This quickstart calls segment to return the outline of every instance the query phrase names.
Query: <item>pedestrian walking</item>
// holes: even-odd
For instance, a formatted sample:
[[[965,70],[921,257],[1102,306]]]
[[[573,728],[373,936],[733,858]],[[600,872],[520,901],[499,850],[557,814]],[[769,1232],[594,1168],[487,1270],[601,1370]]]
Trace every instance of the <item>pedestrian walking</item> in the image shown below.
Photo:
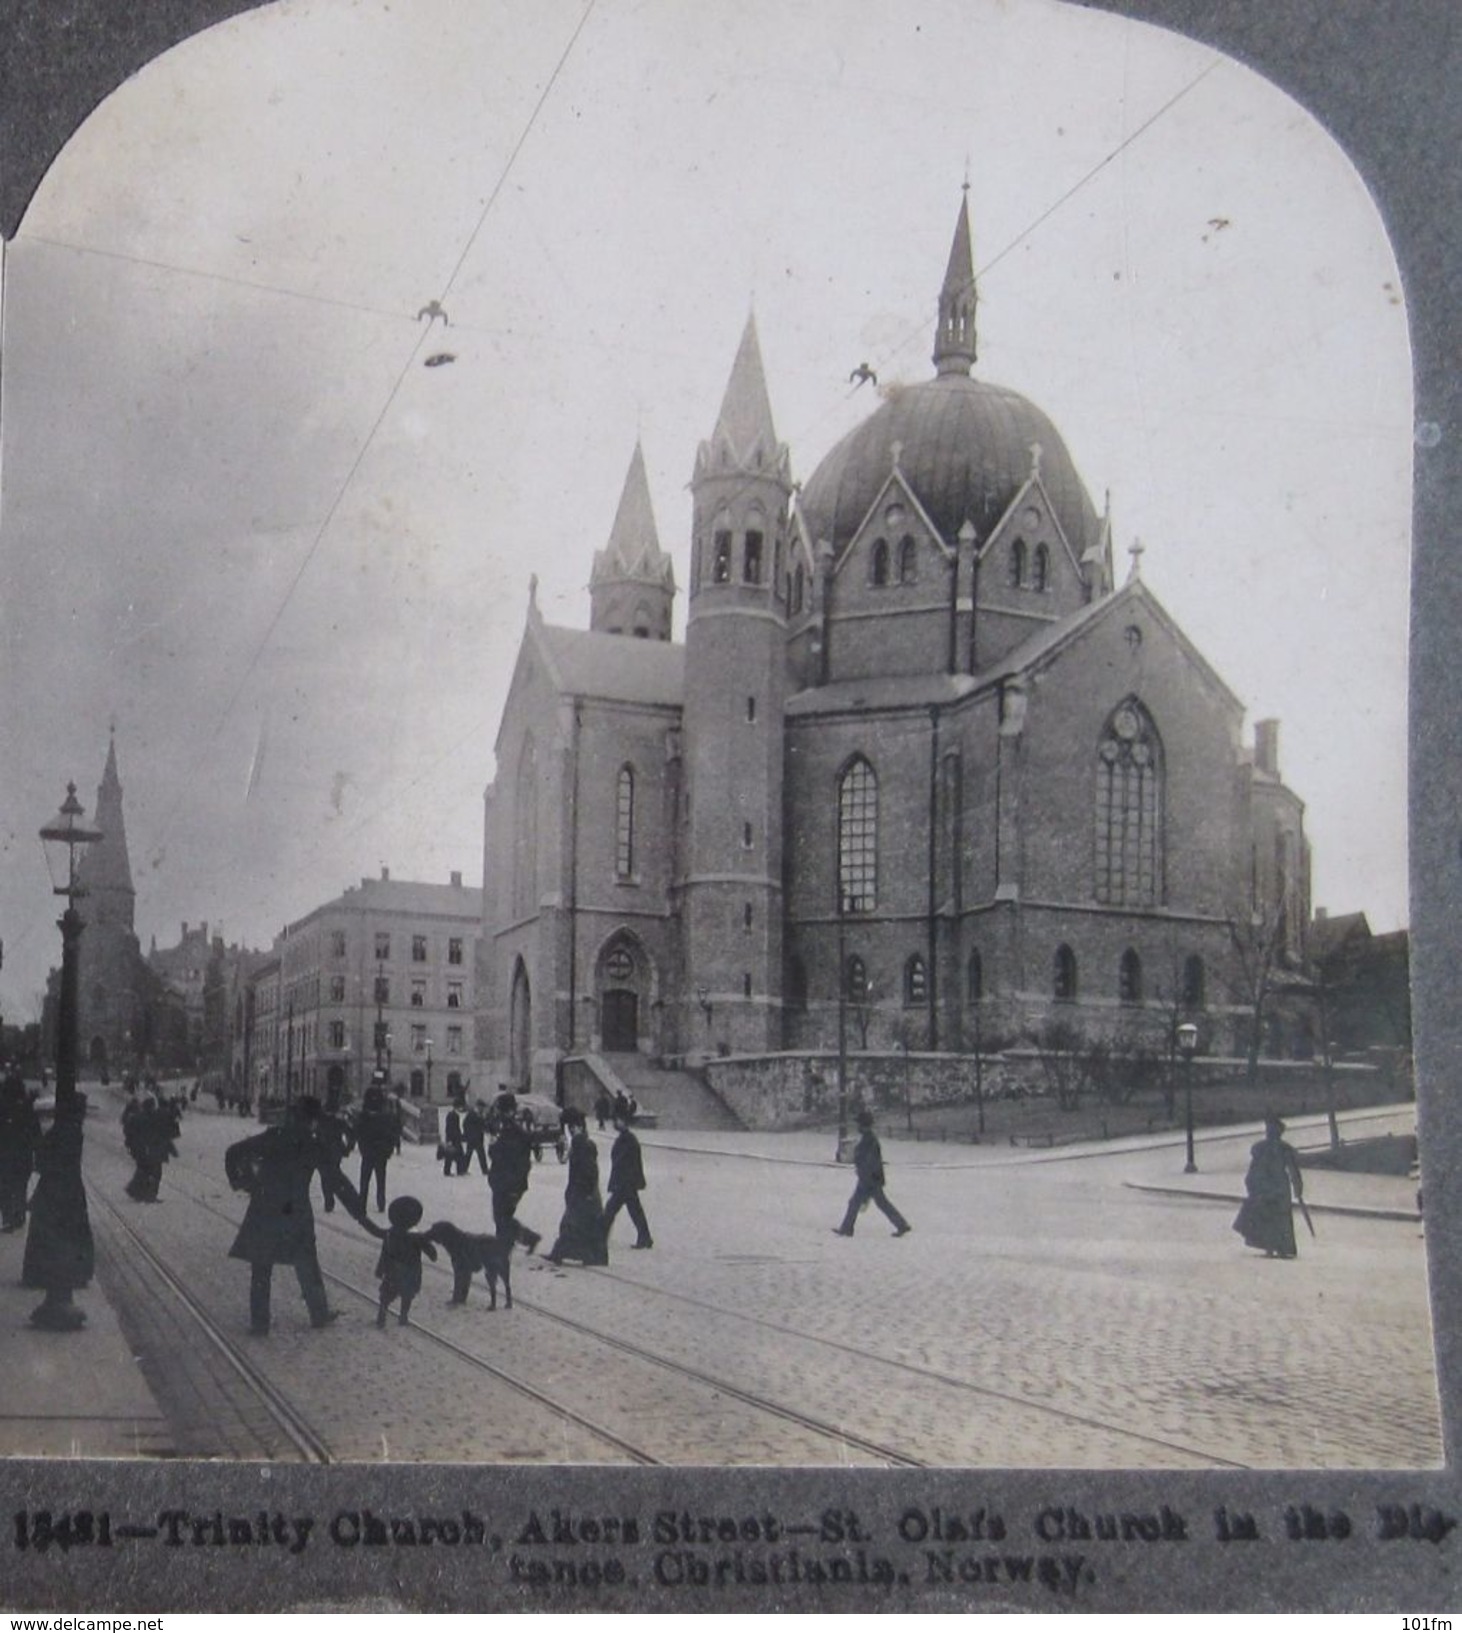
[[[401,1195],[391,1201],[388,1211],[389,1229],[384,1229],[363,1216],[361,1221],[368,1232],[383,1241],[375,1272],[381,1284],[376,1322],[378,1329],[386,1326],[389,1306],[399,1300],[398,1324],[408,1326],[410,1308],[421,1288],[423,1276],[422,1256],[437,1260],[436,1247],[428,1234],[416,1230],[424,1214],[423,1204],[415,1196]]]
[[[835,1229],[835,1234],[852,1238],[858,1215],[870,1200],[893,1224],[896,1238],[908,1234],[912,1227],[885,1195],[885,1172],[880,1142],[874,1131],[874,1119],[871,1112],[865,1110],[858,1113],[857,1122],[861,1131],[854,1155],[854,1162],[857,1180],[841,1225]]]
[[[163,1167],[170,1158],[177,1155],[176,1138],[180,1130],[176,1109],[171,1102],[160,1101],[148,1093],[128,1126],[126,1141],[127,1148],[134,1161],[134,1173],[125,1190],[135,1201],[153,1203],[160,1201],[159,1193]]]
[[[324,1212],[329,1213],[334,1211],[341,1186],[341,1165],[355,1147],[355,1134],[348,1121],[336,1111],[328,1108],[322,1109],[318,1119],[319,1135],[326,1162],[321,1170],[321,1183]]]
[[[563,1122],[570,1132],[565,1204],[557,1238],[548,1258],[557,1265],[570,1258],[587,1265],[604,1265],[608,1263],[604,1212],[600,1192],[597,1148],[586,1130],[584,1114],[576,1108],[568,1108],[563,1115]]]
[[[376,1197],[376,1212],[386,1212],[386,1169],[391,1156],[399,1152],[401,1144],[401,1125],[396,1115],[388,1106],[384,1089],[377,1084],[366,1090],[356,1130],[356,1143],[361,1156],[359,1191],[362,1208],[366,1207],[373,1183]]]
[[[1266,1257],[1296,1258],[1297,1250],[1291,1199],[1303,1202],[1303,1178],[1296,1151],[1282,1137],[1285,1125],[1277,1115],[1265,1117],[1265,1137],[1251,1148],[1250,1162],[1245,1179],[1246,1197],[1232,1225],[1248,1246],[1262,1250]]]
[[[443,1136],[438,1149],[438,1156],[442,1160],[444,1177],[457,1177],[466,1173],[468,1159],[463,1137],[462,1113],[459,1102],[454,1102],[448,1110],[444,1121]]]
[[[640,1142],[627,1122],[616,1122],[618,1131],[611,1149],[607,1199],[604,1211],[604,1231],[606,1242],[614,1220],[622,1208],[627,1212],[637,1231],[637,1237],[632,1246],[637,1249],[651,1249],[654,1244],[640,1197],[647,1185]]]
[[[534,1252],[542,1236],[517,1221],[516,1212],[527,1189],[533,1161],[532,1144],[518,1117],[515,1096],[504,1094],[499,1096],[494,1108],[493,1119],[496,1131],[489,1150],[488,1183],[491,1195],[494,1232],[498,1240],[510,1247],[516,1241],[522,1242],[528,1252]]]
[[[310,1193],[313,1176],[338,1185],[348,1212],[362,1219],[365,1206],[331,1164],[319,1131],[320,1104],[310,1096],[294,1101],[284,1123],[230,1146],[225,1153],[225,1172],[232,1190],[247,1192],[249,1199],[244,1219],[228,1255],[250,1263],[250,1333],[261,1337],[270,1331],[272,1273],[276,1265],[287,1264],[293,1267],[313,1328],[323,1328],[335,1320],[338,1312],[330,1309],[318,1260]]]
[[[604,1132],[614,1109],[614,1102],[606,1088],[602,1086],[594,1102],[594,1112],[599,1130]]]
[[[484,1175],[488,1173],[489,1164],[486,1150],[487,1118],[485,1102],[480,1099],[463,1112],[462,1131],[464,1153],[463,1172],[470,1171],[473,1158],[477,1159],[480,1170]]]
[[[41,1137],[41,1125],[23,1080],[17,1072],[11,1070],[0,1084],[0,1232],[11,1233],[23,1227],[27,1214],[27,1193],[35,1162],[36,1147]]]

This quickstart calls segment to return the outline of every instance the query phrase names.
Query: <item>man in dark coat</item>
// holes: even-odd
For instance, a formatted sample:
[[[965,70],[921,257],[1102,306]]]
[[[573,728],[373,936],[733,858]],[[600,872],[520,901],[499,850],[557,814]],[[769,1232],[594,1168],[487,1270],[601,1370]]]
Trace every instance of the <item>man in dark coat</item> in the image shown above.
[[[137,1201],[157,1203],[164,1164],[177,1153],[175,1139],[180,1129],[176,1111],[169,1102],[158,1100],[150,1094],[144,1097],[140,1108],[127,1126],[126,1144],[135,1164],[135,1173],[126,1186],[127,1194]]]
[[[518,1118],[515,1097],[505,1093],[497,1098],[493,1112],[496,1132],[489,1150],[488,1183],[491,1194],[494,1234],[509,1248],[518,1240],[531,1253],[542,1237],[516,1220],[516,1211],[528,1186],[533,1160],[531,1141]]]
[[[584,1114],[575,1108],[568,1108],[562,1119],[571,1133],[564,1210],[557,1239],[548,1257],[556,1265],[567,1259],[575,1259],[586,1265],[606,1265],[608,1261],[603,1205],[600,1194],[597,1150],[586,1129]]]
[[[865,1110],[858,1113],[857,1120],[861,1133],[854,1155],[854,1161],[857,1180],[842,1223],[833,1233],[852,1238],[857,1215],[867,1203],[871,1200],[893,1224],[896,1238],[908,1234],[912,1227],[884,1194],[885,1175],[880,1143],[873,1129],[873,1114]]]
[[[465,1155],[463,1162],[463,1171],[470,1171],[473,1156],[477,1158],[482,1173],[486,1175],[489,1166],[485,1143],[487,1128],[486,1107],[480,1099],[464,1112],[462,1123],[462,1131]]]
[[[251,1264],[250,1333],[261,1336],[269,1332],[272,1272],[276,1263],[293,1266],[314,1328],[324,1328],[337,1317],[329,1306],[317,1256],[314,1221],[310,1197],[312,1177],[318,1172],[323,1183],[339,1186],[348,1212],[360,1214],[364,1207],[332,1165],[319,1132],[320,1103],[307,1096],[293,1103],[285,1123],[228,1147],[224,1167],[231,1188],[250,1195],[245,1217],[228,1255]]]
[[[468,1159],[463,1137],[463,1123],[460,1102],[453,1102],[446,1114],[441,1145],[441,1156],[444,1176],[457,1177],[467,1173]]]
[[[34,1166],[36,1146],[41,1136],[41,1126],[24,1082],[17,1072],[10,1072],[0,1086],[0,1231],[7,1233],[20,1229],[26,1219],[28,1185]]]
[[[638,1139],[626,1121],[618,1121],[618,1133],[611,1149],[610,1169],[603,1223],[606,1242],[613,1222],[621,1208],[627,1211],[637,1230],[637,1238],[633,1245],[637,1249],[653,1248],[653,1240],[639,1194],[646,1186],[642,1149]]]
[[[397,1116],[388,1105],[384,1088],[374,1084],[365,1094],[361,1114],[356,1126],[356,1140],[361,1158],[359,1190],[362,1207],[367,1204],[373,1179],[375,1183],[376,1212],[384,1212],[386,1208],[386,1167],[391,1156],[399,1152],[401,1143],[401,1127]]]

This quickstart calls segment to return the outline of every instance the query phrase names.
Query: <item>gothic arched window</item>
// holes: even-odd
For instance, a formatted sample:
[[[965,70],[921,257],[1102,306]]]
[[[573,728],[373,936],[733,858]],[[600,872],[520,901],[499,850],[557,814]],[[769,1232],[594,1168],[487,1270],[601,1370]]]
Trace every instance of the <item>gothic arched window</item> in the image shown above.
[[[1057,1001],[1068,1002],[1075,1001],[1077,994],[1077,967],[1075,955],[1069,946],[1062,944],[1056,951],[1053,961],[1053,996]]]
[[[1128,948],[1122,955],[1119,965],[1119,999],[1122,1004],[1134,1005],[1142,1002],[1142,969],[1140,957],[1134,949]]]
[[[908,1006],[921,1006],[928,1003],[928,980],[927,967],[922,956],[915,954],[906,961],[904,972],[904,1001]]]
[[[796,567],[792,578],[791,607],[792,613],[798,614],[802,611],[803,605],[805,580],[803,566],[799,563]]]
[[[754,585],[761,584],[763,564],[764,533],[759,529],[750,529],[745,533],[743,563],[743,582]]]
[[[889,582],[890,567],[888,542],[880,537],[873,544],[871,553],[870,570],[870,583],[875,587],[886,587]]]
[[[1016,539],[1011,546],[1009,558],[1009,576],[1012,587],[1019,588],[1025,586],[1027,573],[1027,549],[1023,539]]]
[[[1040,544],[1035,548],[1032,570],[1032,586],[1036,591],[1043,592],[1047,590],[1049,581],[1049,552],[1046,544]]]
[[[627,879],[633,876],[635,860],[635,776],[633,768],[626,764],[619,769],[616,792],[615,866],[616,876],[620,879]]]
[[[1095,843],[1095,895],[1098,902],[1113,906],[1150,907],[1160,902],[1163,861],[1163,760],[1161,743],[1151,718],[1137,699],[1127,699],[1111,715],[1098,746],[1096,776]]]
[[[1200,1011],[1206,1006],[1206,973],[1203,959],[1194,953],[1186,959],[1183,967],[1182,990],[1182,1006],[1187,1011]]]
[[[728,583],[731,579],[733,538],[728,516],[718,517],[713,535],[712,582],[718,584]]]
[[[876,906],[877,864],[878,790],[876,776],[869,762],[858,755],[847,766],[840,777],[838,787],[838,885],[840,913],[870,913]]]
[[[906,535],[900,540],[898,562],[898,580],[901,585],[915,582],[917,577],[917,547],[913,536]]]
[[[864,960],[856,954],[848,957],[844,967],[844,994],[848,1001],[857,1003],[866,999],[869,993],[869,984]]]

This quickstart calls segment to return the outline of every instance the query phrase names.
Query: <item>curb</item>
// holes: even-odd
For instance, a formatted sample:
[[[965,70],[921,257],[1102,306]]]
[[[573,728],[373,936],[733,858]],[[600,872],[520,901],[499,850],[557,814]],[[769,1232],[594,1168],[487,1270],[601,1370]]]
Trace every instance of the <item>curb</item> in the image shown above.
[[[1350,1204],[1307,1202],[1309,1212],[1403,1223],[1420,1224],[1423,1216],[1418,1212]],[[1209,1191],[1128,1181],[1122,1181],[1123,1188],[1151,1194],[1225,1203],[1236,1206],[1242,1205],[1243,1195],[1230,1192]]]

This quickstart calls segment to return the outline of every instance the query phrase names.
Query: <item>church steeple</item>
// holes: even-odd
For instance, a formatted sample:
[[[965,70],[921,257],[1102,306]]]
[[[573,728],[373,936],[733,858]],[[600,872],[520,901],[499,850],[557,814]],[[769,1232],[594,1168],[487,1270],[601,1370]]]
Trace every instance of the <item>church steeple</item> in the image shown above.
[[[789,456],[787,448],[777,440],[764,373],[754,315],[747,320],[712,435],[699,449],[696,465],[697,477],[731,469],[783,478],[788,487]]]
[[[968,186],[965,182],[943,284],[938,301],[938,318],[933,359],[939,374],[969,374],[977,356],[975,323],[977,299],[968,211]]]
[[[113,731],[101,782],[98,787],[95,810],[95,826],[102,836],[84,855],[79,864],[78,875],[88,898],[84,912],[89,921],[103,920],[131,931],[133,926],[135,899],[122,806],[122,788],[118,772],[115,738]]]
[[[592,630],[664,640],[670,640],[672,604],[675,590],[672,560],[660,549],[641,445],[636,443],[607,547],[595,554],[590,581]]]

